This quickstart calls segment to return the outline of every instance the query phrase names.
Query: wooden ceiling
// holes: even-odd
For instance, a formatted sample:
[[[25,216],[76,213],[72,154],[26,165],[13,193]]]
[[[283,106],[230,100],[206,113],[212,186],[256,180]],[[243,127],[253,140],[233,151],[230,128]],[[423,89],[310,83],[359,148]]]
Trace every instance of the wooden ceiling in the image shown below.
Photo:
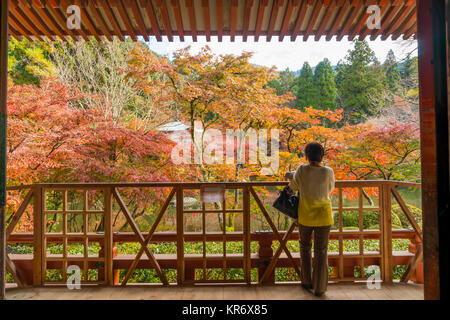
[[[415,0],[107,0],[10,0],[10,11],[9,24],[11,37],[20,38],[25,37],[31,41],[71,37],[76,40],[89,40],[90,35],[99,40],[106,39],[111,40],[116,35],[121,41],[128,37],[136,41],[139,37],[148,42],[151,35],[161,42],[166,36],[169,42],[178,36],[182,42],[189,36],[195,41],[200,37],[206,37],[207,42],[216,36],[220,42],[227,36],[232,42],[240,35],[244,41],[253,36],[256,42],[260,39],[269,41],[277,35],[279,42],[287,38],[294,42],[300,35],[304,41],[312,38],[317,41],[323,37],[329,41],[335,36],[340,42],[346,35],[350,41],[356,38],[360,40],[367,39],[373,40],[379,37],[384,40],[390,36],[394,39],[415,37],[417,28]],[[367,8],[371,5],[379,5],[381,16],[381,29],[368,29],[366,23],[368,15]],[[78,5],[81,13],[81,29],[69,29],[66,22],[69,15],[66,11],[69,5]]]

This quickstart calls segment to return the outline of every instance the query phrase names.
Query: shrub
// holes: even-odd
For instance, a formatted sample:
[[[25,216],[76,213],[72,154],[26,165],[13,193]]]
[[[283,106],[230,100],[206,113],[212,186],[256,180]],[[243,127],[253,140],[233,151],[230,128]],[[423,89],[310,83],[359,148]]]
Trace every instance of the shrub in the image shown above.
[[[399,225],[403,228],[412,228],[411,224],[399,205],[398,204],[394,204],[393,206],[392,204],[392,215],[395,215],[394,214],[398,217],[400,221]],[[407,206],[410,212],[411,212],[415,219],[418,223],[421,228],[422,226],[422,211],[421,209],[409,204],[407,204]]]

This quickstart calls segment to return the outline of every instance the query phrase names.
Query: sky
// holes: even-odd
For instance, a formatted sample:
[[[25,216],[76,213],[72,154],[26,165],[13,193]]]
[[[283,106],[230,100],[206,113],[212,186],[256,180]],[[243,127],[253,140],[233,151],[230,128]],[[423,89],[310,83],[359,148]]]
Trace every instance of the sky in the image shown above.
[[[254,42],[252,37],[248,37],[247,42],[243,42],[241,37],[236,37],[235,42],[230,42],[228,37],[224,36],[222,42],[218,42],[216,37],[211,37],[211,42],[206,42],[205,36],[197,36],[197,42],[192,42],[192,38],[186,36],[184,42],[180,42],[178,37],[174,37],[174,42],[168,42],[165,36],[162,42],[157,42],[153,36],[148,43],[150,49],[159,54],[172,58],[172,53],[177,50],[185,47],[190,46],[193,53],[198,52],[199,49],[207,45],[217,54],[240,54],[244,51],[255,52],[250,62],[259,65],[269,67],[276,66],[279,71],[289,68],[292,72],[300,69],[306,60],[313,67],[315,66],[326,57],[330,60],[332,65],[336,65],[339,61],[345,57],[349,49],[353,48],[353,43],[345,38],[339,42],[334,39],[327,41],[323,38],[319,41],[309,40],[305,42],[299,36],[295,42],[291,42],[288,38],[281,42],[278,41],[278,37],[272,37],[271,42],[266,42],[264,36],[260,36],[259,42]],[[368,41],[369,45],[376,55],[379,61],[383,62],[390,48],[392,49],[398,59],[403,59],[409,51],[412,51],[416,46],[416,42],[400,40],[393,41],[389,39],[382,42],[379,38],[374,41]],[[417,55],[417,50],[413,53]]]

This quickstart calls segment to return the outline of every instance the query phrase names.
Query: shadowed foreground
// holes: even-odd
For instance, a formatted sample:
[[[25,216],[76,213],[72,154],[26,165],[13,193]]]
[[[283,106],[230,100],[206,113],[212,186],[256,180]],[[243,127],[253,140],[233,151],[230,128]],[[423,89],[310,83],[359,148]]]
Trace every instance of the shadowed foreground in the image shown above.
[[[323,298],[317,298],[297,285],[288,284],[284,285],[248,287],[227,285],[221,286],[196,286],[182,287],[174,286],[164,287],[133,285],[125,287],[84,287],[80,290],[69,290],[63,287],[27,288],[23,289],[13,288],[7,290],[7,299],[14,300],[92,300],[109,300],[113,299],[122,300],[187,300],[191,299],[198,300],[302,300],[320,299],[341,300],[420,300],[424,298],[422,285],[410,283],[406,284],[402,283],[382,284],[380,289],[368,289],[366,284],[344,283],[329,284],[327,293]]]

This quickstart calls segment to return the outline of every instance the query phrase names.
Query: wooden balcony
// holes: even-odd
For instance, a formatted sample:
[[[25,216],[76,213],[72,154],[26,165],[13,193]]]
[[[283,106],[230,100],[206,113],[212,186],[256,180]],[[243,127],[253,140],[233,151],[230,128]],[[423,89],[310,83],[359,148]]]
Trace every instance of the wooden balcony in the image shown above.
[[[240,292],[238,296],[264,299],[268,293],[259,285],[280,286],[298,291],[298,280],[300,261],[299,253],[292,250],[293,244],[300,237],[291,221],[283,231],[270,206],[277,191],[288,182],[165,183],[94,183],[40,184],[8,188],[9,192],[18,194],[23,200],[9,219],[6,236],[10,245],[19,243],[33,245],[33,254],[9,252],[8,269],[15,283],[9,285],[8,297],[20,299],[50,297],[60,292],[63,298],[75,293],[65,288],[70,277],[68,266],[79,266],[82,275],[81,286],[94,298],[107,291],[107,296],[120,299],[122,290],[141,292],[136,283],[130,280],[135,270],[150,270],[156,273],[158,283],[151,283],[152,293],[146,293],[143,298],[156,294],[169,299],[176,297],[196,298],[197,294],[206,298],[226,299],[226,292]],[[361,298],[396,299],[423,299],[422,286],[411,282],[421,282],[420,272],[416,270],[422,255],[422,230],[396,188],[401,187],[421,187],[415,183],[388,181],[337,181],[333,205],[336,223],[330,234],[330,241],[335,243],[337,250],[329,252],[330,288],[328,298],[347,299],[349,295],[361,294]],[[151,203],[155,213],[145,230],[140,227],[135,214],[129,208],[131,199],[137,194],[131,191],[164,195],[163,201]],[[412,229],[392,229],[391,212],[393,198],[397,201],[411,225]],[[185,205],[186,199],[202,198],[211,186],[223,193],[223,199],[210,204],[201,201],[193,208]],[[33,215],[33,233],[12,232],[25,213]],[[357,212],[359,227],[350,231],[343,226],[344,215],[349,211]],[[275,274],[283,268],[291,269],[294,281],[278,282]],[[392,248],[392,239],[409,239],[409,250],[397,251]],[[364,219],[369,211],[378,218],[377,228],[365,229]],[[116,232],[114,225],[120,214],[132,232]],[[137,243],[139,248],[136,254],[119,252],[122,243]],[[232,213],[241,219],[235,231],[227,228],[226,219]],[[221,217],[218,230],[208,230],[207,215]],[[173,252],[160,254],[150,244],[172,244]],[[393,280],[393,266],[408,266],[400,281]],[[187,217],[195,215],[199,218],[198,230],[190,231]],[[367,289],[366,281],[382,282],[382,291]],[[91,229],[91,219],[96,217],[101,220],[102,230]],[[72,219],[80,219],[80,230],[72,230],[67,222]],[[208,243],[220,243],[221,253],[209,252]],[[376,276],[360,272],[369,266],[377,266]],[[84,248],[77,254],[70,254],[69,249],[74,243]],[[162,225],[169,222],[167,215],[172,219],[172,230],[160,230]],[[351,251],[345,250],[345,242],[353,241],[357,249]],[[197,243],[200,249],[193,254],[185,246]],[[237,244],[241,252],[229,252],[228,243]],[[352,205],[343,204],[347,194],[354,194]],[[48,249],[57,243],[61,250],[56,254]],[[367,240],[374,240],[377,246],[367,249]],[[205,288],[204,284],[220,286],[217,291]],[[55,231],[48,226],[55,221],[61,223]],[[219,270],[214,278],[208,276],[209,270]],[[49,272],[58,273],[59,279],[49,278]],[[375,201],[369,205],[364,201],[371,195]],[[96,244],[100,249],[94,252],[91,247]],[[227,197],[226,192],[233,193],[236,197]],[[194,291],[183,288],[195,286]],[[230,285],[241,288],[226,289]],[[195,291],[194,297],[186,293]],[[236,274],[231,278],[230,269]],[[215,293],[209,296],[209,290]]]

